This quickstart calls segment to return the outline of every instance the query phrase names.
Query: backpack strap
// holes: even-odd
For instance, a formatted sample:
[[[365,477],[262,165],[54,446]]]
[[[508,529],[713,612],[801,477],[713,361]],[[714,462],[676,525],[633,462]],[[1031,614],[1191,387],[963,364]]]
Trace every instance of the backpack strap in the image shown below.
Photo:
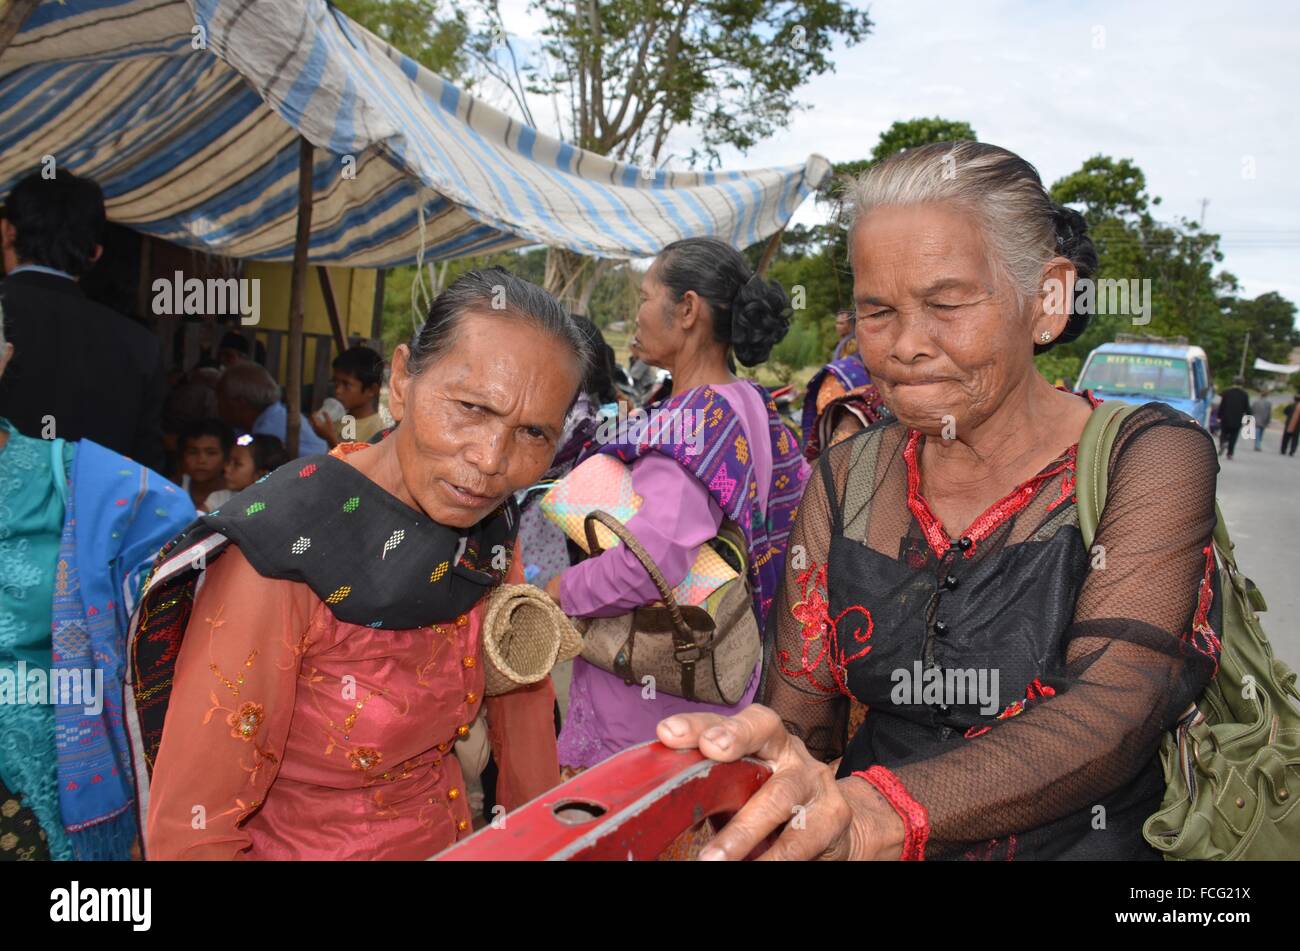
[[[1080,529],[1086,549],[1091,550],[1107,495],[1109,463],[1115,440],[1122,424],[1139,407],[1117,401],[1105,401],[1094,408],[1079,440],[1076,457],[1076,500]]]

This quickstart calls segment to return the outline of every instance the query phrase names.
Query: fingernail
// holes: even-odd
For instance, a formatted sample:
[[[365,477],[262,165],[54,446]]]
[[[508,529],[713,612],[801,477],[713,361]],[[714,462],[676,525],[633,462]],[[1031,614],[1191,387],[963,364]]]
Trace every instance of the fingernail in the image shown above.
[[[732,742],[732,737],[726,730],[720,727],[716,727],[708,731],[704,734],[704,738],[707,739],[716,746],[722,749],[728,749]]]
[[[717,847],[710,846],[702,850],[698,857],[700,861],[725,861],[726,857],[725,853]]]
[[[661,722],[668,732],[675,736],[681,736],[685,734],[685,724],[681,721],[675,718],[669,718]]]

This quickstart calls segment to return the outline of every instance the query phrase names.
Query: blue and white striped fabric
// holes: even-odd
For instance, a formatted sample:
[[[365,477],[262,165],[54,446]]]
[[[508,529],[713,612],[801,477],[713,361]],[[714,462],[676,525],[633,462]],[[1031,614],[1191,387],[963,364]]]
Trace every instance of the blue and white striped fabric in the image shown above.
[[[110,219],[181,245],[244,259],[291,259],[296,222],[299,133],[317,146],[310,258],[315,262],[382,267],[540,243],[608,257],[650,256],[678,237],[709,235],[743,247],[776,232],[831,168],[816,154],[803,165],[738,172],[658,172],[646,179],[638,168],[585,152],[529,128],[421,67],[320,0],[53,0],[41,4],[0,60],[0,194],[51,155],[59,167],[92,177],[105,188]]]

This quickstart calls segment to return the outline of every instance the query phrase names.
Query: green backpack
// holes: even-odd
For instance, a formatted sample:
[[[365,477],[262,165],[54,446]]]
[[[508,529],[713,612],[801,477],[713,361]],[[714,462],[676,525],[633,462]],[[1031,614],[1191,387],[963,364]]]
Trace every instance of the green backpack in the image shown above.
[[[1295,673],[1274,656],[1257,614],[1266,608],[1262,593],[1238,568],[1218,502],[1213,540],[1223,601],[1220,666],[1201,698],[1163,739],[1160,753],[1167,787],[1160,809],[1144,823],[1146,841],[1170,860],[1271,860],[1300,858],[1300,712],[1292,703],[1300,700]],[[1095,408],[1078,444],[1076,496],[1080,527],[1086,547],[1091,550],[1107,489],[1109,458],[1122,421],[1138,407],[1109,400]]]

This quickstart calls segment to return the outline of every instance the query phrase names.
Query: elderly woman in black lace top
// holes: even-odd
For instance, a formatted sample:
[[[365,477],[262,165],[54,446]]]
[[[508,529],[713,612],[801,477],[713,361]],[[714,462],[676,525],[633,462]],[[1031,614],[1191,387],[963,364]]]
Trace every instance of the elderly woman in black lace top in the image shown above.
[[[852,184],[851,252],[860,354],[895,417],[825,451],[806,489],[791,542],[760,701],[737,716],[678,715],[659,724],[661,741],[725,761],[750,753],[770,761],[775,775],[715,839],[703,858],[739,859],[785,823],[768,858],[1154,858],[1140,831],[1164,793],[1157,751],[1161,734],[1200,693],[1217,667],[1220,610],[1211,550],[1217,458],[1210,437],[1188,417],[1151,402],[1125,420],[1108,463],[1109,493],[1091,552],[1083,546],[1073,492],[1077,443],[1096,401],[1051,387],[1035,369],[1034,354],[1081,334],[1089,318],[1072,305],[1097,263],[1082,216],[1052,203],[1032,165],[1000,147],[961,141],[910,150],[875,166]],[[868,706],[865,722],[848,736],[849,697]]]

